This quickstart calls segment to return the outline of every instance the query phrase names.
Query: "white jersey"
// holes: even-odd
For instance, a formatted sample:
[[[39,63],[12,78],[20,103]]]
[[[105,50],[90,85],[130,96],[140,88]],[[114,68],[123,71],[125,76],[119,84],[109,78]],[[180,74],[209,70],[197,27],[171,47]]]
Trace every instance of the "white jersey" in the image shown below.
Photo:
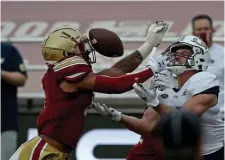
[[[224,47],[220,45],[213,43],[211,47],[210,48],[211,59],[211,63],[207,70],[207,71],[212,73],[216,75],[217,79],[218,79],[220,84],[220,88],[219,99],[217,105],[220,106],[221,110],[221,114],[224,118]]]
[[[209,72],[199,72],[191,77],[183,86],[179,91],[175,92],[173,89],[167,88],[162,91],[159,91],[159,100],[161,104],[164,104],[175,107],[178,109],[181,107],[190,99],[195,95],[207,90],[213,87],[219,86],[219,82],[216,77],[216,76]],[[224,138],[224,124],[220,116],[220,106],[216,105],[208,109],[201,117],[201,123],[203,131],[203,144],[202,155],[205,155],[210,154],[218,150],[223,146]]]

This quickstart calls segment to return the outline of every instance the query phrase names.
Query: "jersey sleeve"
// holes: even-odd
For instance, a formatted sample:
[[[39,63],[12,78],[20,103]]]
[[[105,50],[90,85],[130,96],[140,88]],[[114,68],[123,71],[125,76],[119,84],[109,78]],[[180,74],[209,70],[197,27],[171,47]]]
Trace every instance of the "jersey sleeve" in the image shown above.
[[[200,73],[190,81],[191,83],[189,84],[190,88],[191,89],[189,89],[193,97],[194,96],[200,94],[210,94],[208,93],[218,94],[219,92],[219,82],[216,76],[211,73],[207,72],[203,72],[201,73]]]
[[[55,64],[53,69],[56,74],[57,79],[60,80],[66,80],[69,82],[74,83],[72,82],[77,82],[81,80],[89,74],[92,70],[91,65],[87,64],[81,57],[73,56],[75,57],[68,58],[62,61]]]

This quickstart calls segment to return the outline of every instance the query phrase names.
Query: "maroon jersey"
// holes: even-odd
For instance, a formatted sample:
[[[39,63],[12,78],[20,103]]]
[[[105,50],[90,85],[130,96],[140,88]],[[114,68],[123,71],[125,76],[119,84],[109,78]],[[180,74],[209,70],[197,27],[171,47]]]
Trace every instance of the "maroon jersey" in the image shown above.
[[[140,140],[139,143],[134,146],[130,151],[127,156],[127,159],[125,160],[163,160],[163,156],[161,143],[159,137],[157,136],[155,131],[154,130],[150,133],[145,135],[142,135]],[[144,113],[147,109],[147,106],[145,110]]]
[[[163,160],[162,145],[161,147],[160,139],[155,135],[153,134],[143,135],[142,137],[138,144],[135,145],[130,151],[127,156],[127,159],[125,160]]]
[[[93,96],[93,92],[91,91],[84,90],[77,92],[72,93],[64,92],[59,86],[63,79],[69,82],[73,83],[81,81],[88,73],[92,72],[91,66],[89,65],[82,59],[80,57],[74,56],[75,57],[68,58],[53,65],[49,67],[47,72],[42,79],[42,83],[44,91],[46,96],[44,109],[38,117],[37,124],[38,133],[46,135],[71,148],[75,148],[78,141],[82,133],[84,127],[85,119],[85,111],[87,107],[91,105]]]

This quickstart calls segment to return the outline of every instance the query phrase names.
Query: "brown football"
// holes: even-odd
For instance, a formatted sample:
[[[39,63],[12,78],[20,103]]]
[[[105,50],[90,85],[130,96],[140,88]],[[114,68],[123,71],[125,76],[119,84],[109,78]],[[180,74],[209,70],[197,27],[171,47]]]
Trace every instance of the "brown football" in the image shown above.
[[[112,31],[106,29],[100,28],[94,28],[90,30],[89,31],[89,38],[91,42],[92,45],[97,52],[105,56],[110,57],[119,57],[123,55],[124,53],[124,49],[123,44],[121,40],[117,34]]]

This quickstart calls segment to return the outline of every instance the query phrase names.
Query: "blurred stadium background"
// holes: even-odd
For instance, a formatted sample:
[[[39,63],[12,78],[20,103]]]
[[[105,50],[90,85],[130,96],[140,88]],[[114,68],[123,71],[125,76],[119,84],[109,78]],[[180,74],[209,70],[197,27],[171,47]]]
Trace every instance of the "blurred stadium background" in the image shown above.
[[[25,87],[19,90],[19,132],[18,145],[37,134],[36,133],[35,124],[38,113],[42,110],[44,96],[41,85],[41,79],[46,69],[46,65],[41,55],[41,43],[46,33],[62,25],[70,25],[86,33],[91,28],[98,27],[110,29],[114,31],[120,36],[123,41],[126,52],[124,56],[129,54],[143,43],[147,30],[149,24],[156,20],[166,20],[170,25],[170,27],[157,51],[158,54],[165,49],[169,44],[175,40],[177,36],[191,34],[191,20],[196,14],[205,13],[209,15],[213,18],[216,31],[214,35],[214,41],[221,44],[224,43],[224,1],[206,2],[196,2],[192,1],[186,2],[180,2],[176,1],[172,2],[115,2],[5,2],[1,2],[2,8],[1,37],[3,41],[11,41],[19,50],[24,58],[28,72],[29,79]],[[123,126],[104,117],[90,110],[88,115],[84,133],[75,151],[71,157],[78,160],[93,160],[97,159],[112,160],[123,160],[127,152],[134,144],[138,142],[139,136],[123,128]],[[144,110],[144,105],[132,91],[118,95],[96,94],[96,101],[110,105],[126,113],[140,117]],[[94,70],[98,71],[104,68],[109,67],[121,58],[106,58],[97,54],[97,62],[94,66]],[[137,69],[143,68],[145,63]]]

